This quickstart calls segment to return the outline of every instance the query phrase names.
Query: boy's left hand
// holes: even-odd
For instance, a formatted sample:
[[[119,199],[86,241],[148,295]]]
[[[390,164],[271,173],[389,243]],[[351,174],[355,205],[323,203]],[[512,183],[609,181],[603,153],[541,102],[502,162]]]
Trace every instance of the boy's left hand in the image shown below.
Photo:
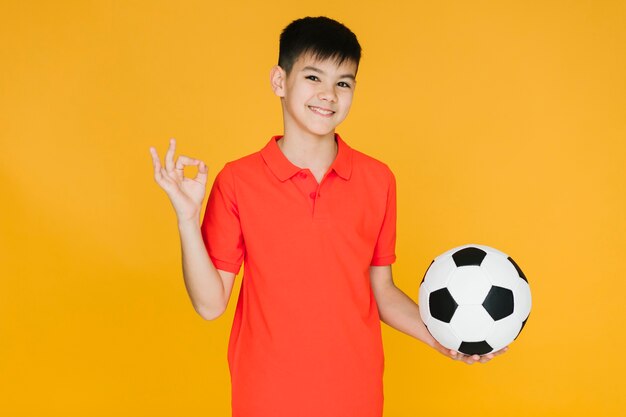
[[[508,346],[498,351],[489,353],[490,354],[479,356],[481,355],[466,355],[460,352],[455,351],[447,348],[435,341],[434,346],[435,349],[444,355],[454,360],[458,360],[462,361],[467,364],[470,365],[476,362],[486,363],[495,357],[500,355],[504,353],[508,350]]]

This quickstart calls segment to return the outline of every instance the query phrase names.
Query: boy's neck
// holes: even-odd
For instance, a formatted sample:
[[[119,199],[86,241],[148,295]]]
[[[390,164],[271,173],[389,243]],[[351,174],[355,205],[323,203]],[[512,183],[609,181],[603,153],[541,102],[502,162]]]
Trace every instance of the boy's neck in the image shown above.
[[[284,136],[277,141],[278,146],[287,159],[293,164],[301,168],[307,168],[311,170],[316,177],[321,176],[325,173],[332,164],[337,154],[337,144],[335,140],[335,135],[334,131],[324,136],[315,136],[289,135],[289,132],[285,132]]]

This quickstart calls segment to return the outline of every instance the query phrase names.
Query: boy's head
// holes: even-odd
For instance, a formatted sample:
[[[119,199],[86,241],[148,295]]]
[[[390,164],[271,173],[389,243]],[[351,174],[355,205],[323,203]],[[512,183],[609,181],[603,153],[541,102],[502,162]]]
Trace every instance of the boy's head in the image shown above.
[[[274,93],[281,98],[285,131],[286,136],[306,136],[331,137],[335,129],[346,117],[350,109],[356,83],[356,74],[361,54],[361,48],[354,34],[347,28],[334,20],[324,17],[307,17],[293,21],[283,31],[280,38],[279,64],[274,66],[270,72],[270,80]]]
[[[331,59],[338,65],[347,60],[356,63],[357,71],[361,55],[361,48],[355,34],[342,24],[332,19],[322,16],[317,17],[305,17],[291,22],[282,32],[280,38],[279,57],[278,64],[288,75],[297,59],[303,55],[309,54],[314,58],[321,61]]]

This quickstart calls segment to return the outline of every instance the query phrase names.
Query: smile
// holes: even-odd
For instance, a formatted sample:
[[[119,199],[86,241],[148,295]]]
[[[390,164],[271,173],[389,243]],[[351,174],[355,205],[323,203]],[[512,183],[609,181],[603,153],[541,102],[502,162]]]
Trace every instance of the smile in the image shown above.
[[[309,108],[310,109],[317,114],[324,117],[329,117],[331,116],[336,112],[329,110],[313,106],[308,106]]]

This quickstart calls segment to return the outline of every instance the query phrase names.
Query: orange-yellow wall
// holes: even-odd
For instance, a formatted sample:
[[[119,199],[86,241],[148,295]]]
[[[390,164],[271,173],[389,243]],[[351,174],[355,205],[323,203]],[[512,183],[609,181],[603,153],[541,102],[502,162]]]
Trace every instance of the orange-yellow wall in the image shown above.
[[[620,416],[624,415],[626,267],[626,4],[622,1],[467,1],[423,2],[335,1],[301,2],[278,0],[270,2],[152,1],[3,1],[0,5],[0,200],[0,414],[4,416],[228,416],[230,396],[226,349],[240,278],[226,314],[213,323],[202,320],[193,310],[181,276],[180,249],[174,212],[164,192],[154,183],[148,147],[154,145],[163,157],[169,137],[177,137],[180,153],[204,159],[210,167],[210,183],[225,162],[262,148],[271,135],[282,133],[280,104],[269,88],[269,70],[277,59],[279,31],[295,17],[324,14],[342,21],[357,34],[364,50],[352,112],[338,131],[350,145],[388,163],[396,175],[398,187],[398,259],[393,269],[396,285],[416,300],[419,283],[433,256],[457,245],[473,242],[492,246],[512,255],[529,277],[534,305],[528,325],[508,353],[485,365],[468,366],[445,358],[414,339],[383,325],[385,352],[385,416]]]

